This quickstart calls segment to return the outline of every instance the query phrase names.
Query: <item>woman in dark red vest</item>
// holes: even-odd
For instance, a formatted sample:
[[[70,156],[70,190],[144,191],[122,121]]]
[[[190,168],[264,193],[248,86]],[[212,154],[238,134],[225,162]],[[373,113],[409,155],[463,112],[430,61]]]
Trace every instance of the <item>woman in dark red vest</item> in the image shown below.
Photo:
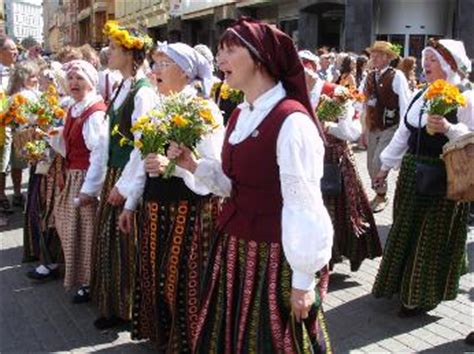
[[[105,116],[105,105],[100,95],[96,93],[98,78],[97,70],[88,62],[81,60],[75,60],[65,65],[70,94],[75,102],[69,110],[68,115],[64,128],[57,137],[52,138],[50,142],[53,148],[65,158],[66,175],[64,188],[60,191],[54,210],[57,231],[59,235],[64,253],[65,267],[64,285],[67,290],[74,288],[79,289],[73,298],[73,302],[78,303],[89,300],[89,289],[91,273],[92,253],[95,220],[97,209],[97,197],[101,190],[105,174],[107,151],[108,122]]]
[[[218,237],[212,248],[200,311],[193,344],[196,352],[242,353],[255,352],[259,353],[332,352],[320,297],[316,290],[316,273],[330,260],[333,234],[331,221],[321,196],[320,181],[323,171],[324,146],[321,131],[311,112],[311,106],[305,84],[304,71],[292,41],[288,36],[270,25],[243,18],[225,32],[219,46],[218,62],[229,86],[243,91],[246,99],[234,112],[229,121],[222,151],[222,161],[203,159],[195,161],[189,151],[172,143],[168,157],[179,159],[179,164],[193,173],[196,179],[206,182],[214,193],[228,197],[219,218]]]

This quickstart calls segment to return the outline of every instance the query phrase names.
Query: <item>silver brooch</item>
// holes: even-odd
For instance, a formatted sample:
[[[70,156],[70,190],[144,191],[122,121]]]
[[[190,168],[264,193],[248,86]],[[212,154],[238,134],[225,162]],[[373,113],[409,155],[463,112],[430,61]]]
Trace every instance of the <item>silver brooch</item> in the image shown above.
[[[259,131],[257,129],[255,130],[251,133],[251,135],[254,139],[255,138],[259,135]]]

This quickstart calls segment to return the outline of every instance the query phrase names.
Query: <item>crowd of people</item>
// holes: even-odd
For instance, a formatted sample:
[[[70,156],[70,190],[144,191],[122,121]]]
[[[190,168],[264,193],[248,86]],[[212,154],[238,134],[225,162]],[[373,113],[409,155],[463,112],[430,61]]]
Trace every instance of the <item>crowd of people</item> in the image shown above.
[[[0,36],[1,90],[10,102],[20,95],[32,103],[53,86],[60,96],[58,104],[67,114],[62,125],[45,131],[32,124],[29,128],[33,137],[48,141],[48,160],[26,164],[14,142],[20,128],[1,125],[0,202],[2,224],[6,224],[12,207],[5,193],[6,168],[10,168],[14,187],[13,207],[24,207],[24,262],[38,262],[26,275],[39,283],[64,275],[64,287],[72,296],[72,303],[95,302],[98,315],[94,325],[100,330],[128,324],[133,339],[149,339],[160,353],[331,352],[330,333],[323,310],[331,272],[345,258],[356,272],[364,260],[383,256],[373,289],[374,297],[399,297],[401,317],[419,316],[446,300],[453,300],[458,293],[459,279],[464,274],[469,203],[448,200],[445,195],[416,194],[418,162],[440,167],[442,146],[474,131],[474,92],[468,78],[472,65],[461,42],[449,39],[430,41],[421,55],[422,81],[418,79],[415,57],[401,58],[393,44],[378,40],[361,55],[330,52],[325,48],[297,51],[292,39],[271,25],[244,17],[225,31],[219,42],[216,56],[204,45],[192,47],[184,43],[155,43],[142,31],[108,23],[104,30],[110,45],[97,53],[90,45],[63,48],[52,61],[39,57],[35,49],[19,58],[14,40]],[[168,140],[165,151],[143,155],[138,144],[123,144],[124,139],[137,142],[142,136],[131,127],[176,92],[190,98],[201,97],[209,108],[215,127],[193,147]],[[457,86],[467,103],[442,117],[427,113],[425,90],[438,79]],[[393,223],[383,250],[373,215],[388,206],[386,178],[390,170],[399,168]],[[370,200],[358,172],[352,150],[367,149],[367,166],[375,197]],[[323,120],[322,105],[346,96],[335,120]],[[21,193],[22,171],[30,168],[26,202]],[[171,162],[177,165],[169,179],[163,175]]]

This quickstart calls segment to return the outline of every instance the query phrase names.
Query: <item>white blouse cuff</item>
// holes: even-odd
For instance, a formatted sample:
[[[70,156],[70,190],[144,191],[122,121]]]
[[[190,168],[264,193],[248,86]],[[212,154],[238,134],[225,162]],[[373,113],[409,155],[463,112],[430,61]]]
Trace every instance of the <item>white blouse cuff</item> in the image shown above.
[[[292,279],[292,288],[298,289],[301,290],[314,290],[316,286],[316,279],[315,274],[310,274],[297,271],[293,270]]]
[[[465,124],[461,123],[456,123],[458,124],[451,124],[448,130],[445,135],[447,136],[450,141],[458,138],[470,132],[468,128]]]

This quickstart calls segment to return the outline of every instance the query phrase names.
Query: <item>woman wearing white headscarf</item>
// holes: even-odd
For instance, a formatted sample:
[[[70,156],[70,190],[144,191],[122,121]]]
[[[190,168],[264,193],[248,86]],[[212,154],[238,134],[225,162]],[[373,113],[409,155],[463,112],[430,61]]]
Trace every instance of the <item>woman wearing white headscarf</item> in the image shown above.
[[[460,88],[468,104],[449,113],[444,117],[427,115],[426,108],[425,89],[418,90],[412,98],[404,117],[390,143],[381,154],[382,167],[375,180],[377,184],[384,183],[390,169],[401,167],[395,196],[394,219],[386,244],[383,257],[374,286],[373,292],[376,297],[390,297],[397,293],[401,303],[399,315],[403,317],[415,316],[433,309],[442,301],[455,299],[458,291],[460,277],[465,270],[465,246],[467,234],[466,220],[468,209],[467,203],[460,203],[448,200],[441,191],[446,183],[443,179],[427,192],[417,188],[417,164],[422,163],[434,170],[444,170],[444,163],[440,158],[443,145],[474,130],[474,95],[472,90],[464,90]],[[453,40],[430,41],[422,53],[422,63],[428,84],[438,80],[444,80],[460,87],[462,75],[471,71],[471,65],[462,42]],[[435,134],[428,134],[427,127]],[[428,177],[436,176],[432,171]]]
[[[60,128],[59,134],[50,140],[51,146],[65,158],[66,175],[64,187],[59,194],[54,210],[57,231],[60,238],[64,254],[65,266],[64,287],[68,289],[80,287],[73,298],[73,302],[78,303],[89,301],[89,289],[91,274],[92,249],[94,241],[94,230],[97,208],[97,197],[101,190],[105,175],[107,151],[105,142],[107,138],[108,123],[105,113],[106,108],[101,96],[96,93],[98,78],[97,70],[89,63],[82,60],[75,60],[65,65],[70,95],[76,102],[70,107],[64,128]]]
[[[124,175],[119,183],[129,184],[129,193],[120,224],[123,231],[130,231],[132,210],[137,199],[143,194],[143,207],[138,217],[138,274],[132,330],[132,337],[139,339],[149,338],[164,352],[180,353],[189,351],[193,329],[196,324],[200,289],[200,281],[212,241],[211,236],[219,206],[219,199],[212,196],[209,189],[195,180],[192,174],[178,167],[174,176],[169,179],[158,177],[149,177],[161,173],[168,162],[167,157],[151,154],[143,161],[137,159],[132,170],[136,173]],[[154,62],[154,72],[157,79],[159,94],[166,96],[172,93],[181,93],[194,98],[197,94],[193,81],[200,79],[205,97],[208,97],[212,83],[212,69],[206,59],[192,48],[184,43],[159,43],[152,55]],[[201,141],[196,148],[198,155],[211,159],[219,159],[223,136],[223,118],[218,108],[212,101],[207,100],[214,118],[220,127]]]

